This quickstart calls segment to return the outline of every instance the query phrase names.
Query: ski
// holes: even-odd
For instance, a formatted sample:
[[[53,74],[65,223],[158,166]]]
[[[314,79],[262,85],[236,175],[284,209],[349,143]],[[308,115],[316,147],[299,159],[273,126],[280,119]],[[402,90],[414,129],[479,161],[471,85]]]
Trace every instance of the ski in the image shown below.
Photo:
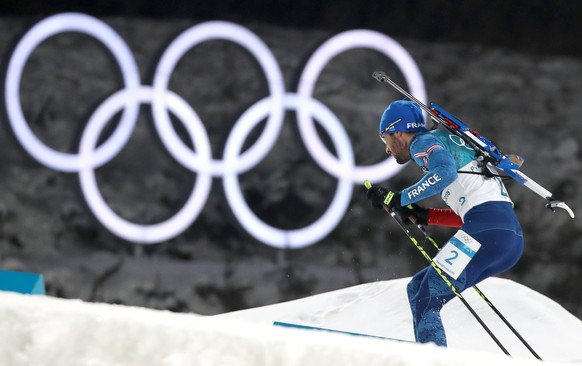
[[[568,213],[571,218],[575,217],[574,211],[563,201],[552,200],[552,193],[530,178],[525,174],[519,170],[524,161],[523,157],[512,154],[508,155],[504,154],[489,140],[446,111],[435,103],[431,103],[430,107],[426,105],[405,90],[392,80],[383,71],[375,71],[372,76],[380,82],[384,82],[389,84],[402,94],[419,105],[419,107],[427,113],[436,124],[442,126],[460,138],[475,150],[479,155],[478,159],[489,171],[493,172],[497,169],[516,181],[520,184],[525,186],[546,200],[546,207],[555,212],[556,207],[563,209]]]
[[[345,334],[355,336],[374,338],[389,340],[394,341],[412,343],[416,342],[405,340],[392,338],[372,335],[346,331],[310,326],[297,324],[284,322],[274,321],[273,325],[282,327],[309,330],[323,331],[335,333]]]

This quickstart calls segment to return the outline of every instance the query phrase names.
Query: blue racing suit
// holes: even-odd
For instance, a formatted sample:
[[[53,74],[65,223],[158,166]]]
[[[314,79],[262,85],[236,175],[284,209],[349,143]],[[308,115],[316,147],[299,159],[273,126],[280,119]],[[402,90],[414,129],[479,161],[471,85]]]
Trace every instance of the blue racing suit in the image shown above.
[[[477,153],[457,136],[443,130],[434,130],[416,134],[411,141],[409,149],[411,158],[422,168],[424,175],[417,183],[403,190],[401,196],[401,202],[403,206],[440,193],[443,200],[462,220],[461,230],[469,234],[482,245],[457,280],[449,279],[459,292],[471,287],[488,277],[502,273],[515,265],[521,256],[523,249],[523,234],[513,209],[513,204],[500,178],[496,177],[489,178],[482,174],[482,169],[477,163]],[[442,307],[455,296],[448,286],[432,267],[428,266],[414,275],[407,287],[407,292],[413,319],[415,337],[417,342],[433,342],[438,345],[446,346],[446,337],[440,314]]]

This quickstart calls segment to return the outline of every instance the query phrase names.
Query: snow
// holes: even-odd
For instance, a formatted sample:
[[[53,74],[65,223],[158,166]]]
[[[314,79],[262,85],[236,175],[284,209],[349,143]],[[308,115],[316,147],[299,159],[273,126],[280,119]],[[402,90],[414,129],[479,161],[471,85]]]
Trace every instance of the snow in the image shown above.
[[[538,361],[523,346],[473,290],[463,292],[466,299],[500,339],[514,357],[506,357],[458,300],[454,300],[444,308],[443,317],[449,340],[449,348],[327,332],[295,329],[273,326],[274,320],[407,340],[412,340],[411,320],[405,295],[406,279],[369,283],[288,302],[213,316],[177,313],[142,308],[0,292],[0,358],[2,366],[59,365],[141,365],[335,365],[424,365],[540,365]],[[544,360],[546,364],[582,364],[582,322],[552,300],[515,282],[492,277],[478,286]]]

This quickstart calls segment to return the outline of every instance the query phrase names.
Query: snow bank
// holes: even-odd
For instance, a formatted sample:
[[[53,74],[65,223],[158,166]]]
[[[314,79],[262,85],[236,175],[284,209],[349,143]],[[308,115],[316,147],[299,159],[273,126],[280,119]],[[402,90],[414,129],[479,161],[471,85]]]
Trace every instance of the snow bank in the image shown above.
[[[369,283],[284,303],[220,315],[224,318],[246,320],[268,324],[278,321],[413,341],[412,321],[405,290],[409,278],[397,280]],[[582,362],[582,322],[554,301],[541,294],[513,281],[497,278],[489,278],[477,286],[502,314],[525,339],[544,361]],[[443,322],[446,330],[449,349],[458,349],[497,354],[504,354],[459,300],[454,298],[442,311]],[[472,288],[462,292],[467,301],[513,356],[529,358],[533,356],[484,301],[477,294]]]
[[[488,365],[540,365],[537,360],[450,348],[446,349],[430,345],[413,344],[324,332],[275,327],[264,321],[245,320],[242,312],[210,317],[107,304],[98,304],[40,296],[21,295],[16,293],[0,292],[0,357],[3,366],[58,365],[109,365],[254,365],[302,365],[367,365],[399,366],[414,365]],[[281,305],[289,312],[293,308],[300,312],[305,310],[305,301],[299,300],[295,306],[290,302]],[[362,298],[366,293],[360,285],[346,290],[357,298]],[[266,309],[257,308],[253,314],[257,314]],[[328,296],[317,295],[317,302]],[[385,287],[394,288],[389,280]],[[337,300],[337,292],[329,296]]]

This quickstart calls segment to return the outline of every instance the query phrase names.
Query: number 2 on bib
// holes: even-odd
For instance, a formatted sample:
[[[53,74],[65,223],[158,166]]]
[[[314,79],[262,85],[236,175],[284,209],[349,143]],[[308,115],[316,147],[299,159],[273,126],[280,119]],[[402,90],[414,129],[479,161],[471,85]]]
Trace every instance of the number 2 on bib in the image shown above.
[[[457,279],[472,259],[481,246],[480,243],[468,234],[461,230],[459,230],[443,247],[435,257],[434,261],[438,266],[442,270],[454,279]]]
[[[457,258],[459,254],[458,251],[454,250],[451,251],[452,256],[448,258],[445,259],[445,262],[450,265],[453,265],[453,261]]]

